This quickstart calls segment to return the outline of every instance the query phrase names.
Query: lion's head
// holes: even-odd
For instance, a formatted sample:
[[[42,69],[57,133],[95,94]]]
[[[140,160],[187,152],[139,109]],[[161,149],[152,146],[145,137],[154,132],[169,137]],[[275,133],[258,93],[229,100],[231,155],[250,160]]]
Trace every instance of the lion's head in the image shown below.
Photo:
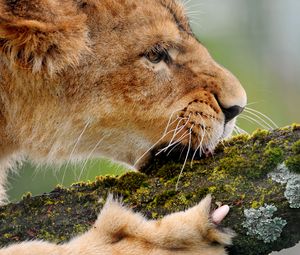
[[[175,0],[63,0],[20,0],[16,1],[0,0],[0,136],[13,149],[28,155],[33,159],[48,162],[99,156],[106,156],[138,167],[143,163],[141,156],[155,145],[167,143],[174,145],[178,142],[191,146],[202,151],[213,150],[218,141],[231,133],[237,116],[246,105],[246,94],[239,82],[231,73],[214,61],[205,48],[197,39],[191,30],[183,6]]]

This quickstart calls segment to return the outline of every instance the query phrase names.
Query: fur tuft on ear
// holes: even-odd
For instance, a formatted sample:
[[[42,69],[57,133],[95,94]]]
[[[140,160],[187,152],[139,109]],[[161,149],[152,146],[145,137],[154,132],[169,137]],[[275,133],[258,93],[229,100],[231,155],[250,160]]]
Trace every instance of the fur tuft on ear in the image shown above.
[[[79,14],[74,1],[70,0],[0,0],[0,54],[7,59],[9,65],[17,66],[24,69],[28,69],[35,73],[43,71],[52,74],[58,72],[67,66],[76,66],[81,56],[90,51],[89,47],[88,30],[86,24],[86,16],[83,14]]]

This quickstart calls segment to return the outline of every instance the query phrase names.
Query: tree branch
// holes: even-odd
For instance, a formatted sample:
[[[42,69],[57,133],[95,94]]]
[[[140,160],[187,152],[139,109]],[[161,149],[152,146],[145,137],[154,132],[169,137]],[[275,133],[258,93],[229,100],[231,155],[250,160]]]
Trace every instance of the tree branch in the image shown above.
[[[67,188],[58,187],[50,193],[35,197],[27,195],[18,204],[10,204],[0,208],[0,246],[25,240],[38,238],[56,242],[62,242],[77,234],[85,231],[92,225],[103,205],[108,192],[122,196],[125,203],[136,211],[140,211],[150,218],[158,218],[169,213],[185,209],[199,202],[206,194],[211,193],[215,200],[231,205],[231,212],[223,224],[234,229],[238,235],[234,241],[234,245],[229,248],[230,254],[261,255],[293,246],[300,241],[300,125],[290,127],[273,131],[257,131],[251,136],[244,135],[235,137],[219,146],[212,157],[194,160],[193,165],[188,162],[179,181],[179,190],[174,190],[182,165],[182,161],[178,159],[178,153],[174,153],[168,158],[164,155],[153,157],[150,163],[142,169],[142,173],[131,172],[118,178],[112,177],[100,177],[93,183],[79,183]]]

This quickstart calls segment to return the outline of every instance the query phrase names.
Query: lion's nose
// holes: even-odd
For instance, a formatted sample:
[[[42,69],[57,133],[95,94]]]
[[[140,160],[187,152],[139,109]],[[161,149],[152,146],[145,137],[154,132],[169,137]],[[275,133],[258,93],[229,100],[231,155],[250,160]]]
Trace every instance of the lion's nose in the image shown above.
[[[222,80],[222,84],[219,91],[215,91],[215,96],[218,103],[224,115],[225,119],[225,125],[227,123],[239,115],[243,111],[246,106],[247,102],[247,96],[245,91],[238,79],[231,73],[226,69],[219,66],[219,71]]]
[[[244,108],[237,105],[233,106],[229,108],[222,108],[222,110],[225,116],[225,124],[229,122],[229,121],[233,119],[241,113],[244,109]]]

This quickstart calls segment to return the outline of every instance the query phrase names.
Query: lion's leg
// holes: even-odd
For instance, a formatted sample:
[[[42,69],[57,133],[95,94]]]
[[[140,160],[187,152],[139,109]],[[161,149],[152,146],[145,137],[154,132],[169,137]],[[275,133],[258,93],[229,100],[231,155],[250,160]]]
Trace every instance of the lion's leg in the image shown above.
[[[68,243],[61,245],[57,245],[39,241],[27,242],[10,246],[4,249],[0,250],[0,255],[54,255],[113,255],[119,254],[126,255],[139,255],[144,253],[149,255],[196,254],[226,254],[222,245],[230,243],[232,235],[218,231],[210,219],[210,197],[208,197],[196,206],[184,212],[175,213],[167,216],[160,220],[156,221],[151,221],[147,220],[142,216],[129,210],[110,198],[104,207],[97,220],[90,230],[84,234],[73,239]],[[221,244],[217,248],[212,244],[217,243]],[[213,253],[202,253],[209,251]]]
[[[155,243],[159,246],[166,249],[189,250],[193,247],[200,247],[205,243],[209,245],[217,242],[220,245],[230,245],[233,235],[232,231],[228,230],[225,232],[219,230],[214,222],[220,223],[228,213],[224,206],[211,213],[211,197],[210,195],[205,198],[197,205],[187,210],[171,214],[166,216],[160,220],[151,222],[151,227],[143,226],[145,227],[143,231],[145,236],[147,236],[149,241]]]
[[[64,251],[62,246],[60,245],[52,244],[47,242],[37,241],[33,241],[29,242],[25,242],[13,245],[10,246],[6,248],[0,249],[0,255],[65,255],[69,254],[65,251]]]
[[[90,230],[83,234],[62,245],[58,245],[47,242],[39,241],[25,242],[18,244],[11,245],[7,247],[0,249],[0,255],[77,255],[96,255],[133,254],[140,255],[141,250],[137,247],[135,247],[129,251],[127,246],[120,250],[115,245],[125,238],[122,231],[123,229],[131,233],[139,226],[137,225],[146,223],[146,220],[141,216],[124,207],[117,202],[109,198],[108,201],[99,215],[97,220]],[[133,244],[138,244],[136,240]]]
[[[113,254],[134,255],[147,254],[152,255],[191,254],[226,254],[223,246],[231,243],[232,234],[220,231],[212,221],[214,216],[210,211],[211,203],[211,199],[209,195],[196,206],[184,212],[180,212],[169,215],[157,221],[153,220],[148,220],[139,214],[135,213],[128,209],[123,207],[114,200],[109,199],[91,230],[84,235],[71,241],[67,247],[73,255],[75,251],[82,249],[85,255],[94,254],[109,255]],[[215,243],[219,243],[219,246],[215,247]],[[220,219],[220,210],[217,215]],[[211,253],[202,253],[210,250]],[[222,217],[226,216],[226,212]]]

